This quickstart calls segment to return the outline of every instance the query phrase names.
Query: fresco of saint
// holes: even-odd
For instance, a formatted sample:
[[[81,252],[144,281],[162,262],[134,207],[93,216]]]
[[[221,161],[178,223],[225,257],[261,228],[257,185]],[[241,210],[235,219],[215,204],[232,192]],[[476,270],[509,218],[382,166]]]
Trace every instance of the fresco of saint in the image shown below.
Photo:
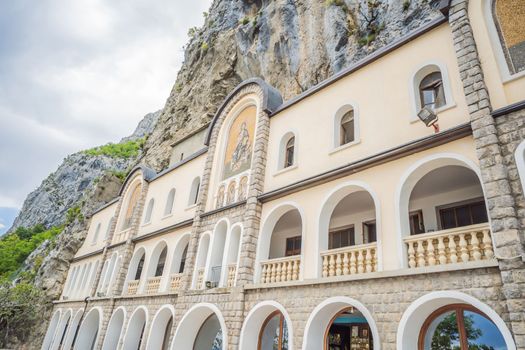
[[[232,124],[229,132],[224,165],[223,180],[243,172],[250,168],[255,125],[256,108],[253,106],[245,109],[238,115]]]

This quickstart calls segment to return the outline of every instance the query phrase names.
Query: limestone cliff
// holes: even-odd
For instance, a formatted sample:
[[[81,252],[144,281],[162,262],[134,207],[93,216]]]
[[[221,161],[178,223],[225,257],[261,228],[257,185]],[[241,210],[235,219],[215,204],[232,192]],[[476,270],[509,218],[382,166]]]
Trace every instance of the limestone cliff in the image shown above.
[[[158,123],[147,143],[146,162],[158,171],[168,164],[170,146],[175,140],[209,122],[224,97],[238,84],[245,79],[256,76],[262,78],[281,91],[286,100],[313,86],[368,54],[440,15],[436,8],[440,1],[415,0],[245,0],[214,0],[203,28],[190,30],[191,38],[186,48],[184,62]]]

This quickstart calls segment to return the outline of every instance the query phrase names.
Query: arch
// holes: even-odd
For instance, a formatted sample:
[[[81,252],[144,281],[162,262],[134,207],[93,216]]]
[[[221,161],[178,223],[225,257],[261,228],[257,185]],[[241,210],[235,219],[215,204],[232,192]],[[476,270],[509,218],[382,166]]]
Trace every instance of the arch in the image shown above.
[[[423,63],[415,69],[410,78],[409,85],[411,100],[413,101],[412,106],[411,122],[419,121],[418,114],[423,107],[421,103],[420,94],[420,85],[423,79],[432,73],[439,72],[441,73],[442,84],[445,103],[441,107],[436,108],[435,112],[438,113],[454,106],[455,104],[451,88],[450,80],[447,68],[445,64],[436,60],[432,60]]]
[[[46,350],[50,348],[53,342],[58,324],[60,320],[62,312],[59,308],[53,315],[49,324],[48,329],[44,338],[42,345],[42,350]]]
[[[80,286],[80,293],[81,297],[85,296],[88,292],[86,290],[87,285],[88,287],[88,282],[90,278],[92,271],[93,264],[91,261],[87,266],[86,271],[83,278],[82,282]]]
[[[301,207],[296,202],[284,202],[271,210],[263,220],[261,220],[262,224],[257,247],[257,255],[254,278],[254,282],[256,283],[260,280],[261,270],[260,263],[269,258],[270,248],[273,232],[279,220],[289,212],[295,210],[299,213],[301,225],[301,233],[302,245],[304,248],[305,240],[306,224],[304,218],[304,213]],[[304,249],[301,249],[300,257],[301,257],[300,274],[299,279],[302,279],[303,271]]]
[[[148,267],[147,271],[146,278],[152,277],[163,276],[165,271],[165,264],[168,251],[168,243],[164,240],[160,240],[155,247],[151,255],[148,263]]]
[[[471,170],[475,173],[483,191],[483,197],[486,198],[480,171],[474,162],[462,155],[453,153],[437,153],[425,157],[417,161],[405,171],[396,189],[395,213],[398,233],[398,255],[400,266],[407,267],[408,263],[406,258],[406,249],[403,243],[403,237],[407,236],[410,232],[409,213],[409,203],[412,192],[419,181],[427,174],[436,169],[446,166],[460,166]]]
[[[101,292],[107,294],[110,290],[110,284],[117,272],[117,262],[119,257],[117,252],[114,252],[109,260],[108,267],[108,268],[104,277],[104,280]]]
[[[199,279],[199,270],[205,268],[207,264],[207,262],[210,240],[210,234],[211,233],[207,232],[202,234],[199,242],[197,254],[195,262],[195,267],[193,281],[192,285],[194,289],[195,288],[199,289],[203,288],[203,285],[198,285],[200,284]],[[203,282],[205,281],[200,281]]]
[[[139,349],[144,340],[144,335],[148,318],[148,309],[144,306],[138,306],[133,312],[130,317],[124,337],[123,344],[123,349]]]
[[[193,350],[194,343],[201,328],[195,326],[197,325],[203,325],[209,317],[215,315],[219,322],[222,333],[222,350],[229,349],[228,342],[228,332],[224,318],[220,310],[216,305],[208,303],[200,303],[191,307],[182,318],[176,330],[172,343],[171,350]]]
[[[164,349],[163,345],[167,344],[171,333],[171,329],[167,329],[171,322],[171,326],[175,317],[175,308],[171,305],[163,305],[156,313],[153,319],[150,327],[150,331],[147,343],[146,350],[151,350]]]
[[[248,176],[242,176],[239,183],[238,194],[238,199],[239,201],[246,200],[248,192]]]
[[[182,273],[184,269],[186,260],[186,256],[189,245],[190,237],[190,233],[186,233],[180,237],[176,244],[174,252],[170,269],[170,274]]]
[[[216,208],[219,208],[223,206],[224,205],[225,193],[225,185],[223,184],[219,186],[219,187],[216,198]]]
[[[295,167],[298,163],[298,144],[297,133],[292,131],[287,131],[281,138],[279,145],[279,152],[277,170],[282,170],[288,168]]]
[[[146,256],[146,252],[144,247],[140,247],[140,248],[136,250],[130,262],[126,279],[126,285],[130,281],[135,280],[137,276],[140,281],[143,273],[143,267],[145,260]]]
[[[155,202],[155,198],[151,198],[148,203],[144,218],[144,224],[147,224],[151,222],[152,218],[153,211]]]
[[[166,204],[164,211],[164,216],[168,216],[168,215],[172,214],[176,190],[173,187],[169,192],[167,197]]]
[[[320,212],[318,216],[318,231],[317,250],[318,254],[315,255],[317,270],[317,276],[321,277],[322,264],[320,254],[321,251],[328,249],[328,235],[330,223],[332,215],[338,204],[348,196],[361,191],[366,192],[371,198],[374,206],[375,214],[377,251],[376,251],[378,266],[378,270],[382,270],[382,236],[381,207],[378,195],[366,182],[352,180],[341,184],[330,191],[322,203]]]
[[[94,265],[87,287],[87,293],[89,297],[91,295],[91,291],[95,286],[96,275],[98,270],[98,267],[101,261],[97,260]]]
[[[209,128],[206,135],[204,144],[209,146],[213,130],[224,109],[237,94],[245,87],[252,84],[256,84],[261,89],[262,93],[261,107],[264,112],[271,115],[283,102],[282,98],[279,91],[260,78],[251,78],[240,83],[235,89],[230,92],[218,109],[210,124]]]
[[[97,345],[98,341],[98,337],[102,323],[102,317],[103,313],[101,307],[94,307],[87,313],[80,326],[77,337],[75,341],[74,348],[76,350],[86,350],[95,349]]]
[[[78,297],[80,295],[81,291],[80,287],[81,287],[82,282],[84,279],[85,274],[87,266],[87,264],[85,264],[81,266],[83,267],[78,267],[80,268],[77,280],[75,282],[74,288],[72,292],[72,296],[74,297]]]
[[[234,180],[229,183],[227,192],[226,197],[226,205],[228,205],[234,203],[236,200],[236,181]]]
[[[72,309],[68,309],[62,316],[58,325],[53,343],[51,349],[55,350],[60,348],[64,342],[69,326],[72,314]]]
[[[258,349],[258,345],[260,330],[268,316],[278,310],[285,318],[288,330],[288,349],[294,349],[294,336],[292,324],[289,314],[281,304],[272,300],[266,300],[258,303],[251,309],[246,317],[241,329],[239,350],[249,350]]]
[[[355,103],[349,103],[342,106],[334,113],[333,134],[333,148],[336,149],[341,147],[345,148],[351,145],[359,142],[360,138],[359,116],[357,104]],[[351,140],[347,139],[343,140],[342,130],[343,124],[342,126],[343,117],[347,116],[348,111],[353,113],[351,118],[352,122],[351,128],[353,128],[352,134],[353,138]]]
[[[218,285],[221,280],[222,274],[224,269],[223,262],[223,257],[227,235],[229,230],[230,224],[228,219],[220,219],[216,224],[213,231],[211,243],[211,249],[208,254],[206,270],[205,271],[205,281],[210,281]]]
[[[238,267],[238,261],[240,249],[240,244],[243,228],[241,223],[237,223],[232,226],[228,232],[224,248],[224,255],[223,259],[221,276],[221,280],[219,284],[222,286],[227,286],[229,275],[229,265],[235,265],[235,275],[233,279],[233,283],[235,284]]]
[[[195,177],[192,182],[190,191],[190,195],[188,201],[188,206],[196,205],[197,204],[200,190],[200,177]]]
[[[109,321],[106,332],[102,347],[102,350],[110,350],[117,349],[122,332],[124,322],[126,318],[126,312],[125,308],[121,306],[116,309],[113,313]]]
[[[486,315],[497,327],[505,340],[506,344],[508,350],[515,350],[516,348],[511,334],[505,323],[493,309],[484,303],[469,295],[458,291],[435,291],[427,294],[414,301],[406,310],[403,314],[398,327],[397,334],[397,349],[417,349],[417,344],[421,327],[430,314],[441,307],[450,304],[462,303],[471,305]]]
[[[516,150],[515,153],[515,159],[516,165],[518,172],[520,178],[522,191],[522,195],[525,196],[525,140],[518,145]]]
[[[352,298],[343,296],[337,296],[326,299],[313,310],[309,317],[305,327],[302,350],[317,350],[324,349],[325,333],[333,319],[341,310],[350,307],[357,309],[363,316],[369,325],[373,340],[373,349],[380,350],[381,346],[378,329],[374,320],[368,309],[360,302]]]
[[[75,282],[78,268],[78,266],[75,266],[70,269],[70,271],[69,276],[67,280],[67,283],[64,289],[63,295],[64,299],[70,297],[70,293]]]
[[[133,215],[136,211],[142,192],[143,184],[141,176],[136,176],[131,182],[127,191],[124,197],[123,203],[125,203],[121,210],[119,217],[121,221],[120,226],[119,225],[121,232],[130,228],[132,223]]]
[[[83,315],[84,311],[84,309],[79,309],[75,314],[75,315],[71,321],[64,341],[63,348],[64,349],[71,349],[75,336],[76,336],[80,326],[80,321]]]
[[[98,223],[96,227],[95,233],[92,240],[92,245],[95,245],[97,242],[98,238],[101,228],[101,223]]]

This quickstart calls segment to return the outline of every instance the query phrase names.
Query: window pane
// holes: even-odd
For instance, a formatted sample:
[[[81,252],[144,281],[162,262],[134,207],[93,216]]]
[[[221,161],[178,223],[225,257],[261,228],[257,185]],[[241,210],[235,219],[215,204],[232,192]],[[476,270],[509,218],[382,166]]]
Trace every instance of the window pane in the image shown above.
[[[464,310],[464,325],[467,336],[468,345],[469,349],[475,350],[479,349],[482,350],[489,349],[502,350],[507,349],[503,337],[495,325],[489,320],[480,314],[470,311]]]
[[[441,350],[445,349],[456,350],[460,350],[460,337],[459,330],[457,326],[457,319],[455,311],[450,311],[442,314],[434,319],[429,326],[425,335],[424,342],[424,350]]]
[[[279,341],[280,325],[280,314],[276,314],[268,321],[262,331],[261,338],[261,350],[278,350]]]
[[[457,227],[456,225],[454,209],[443,209],[440,211],[441,215],[441,221],[442,229],[447,229]]]
[[[286,322],[283,316],[283,321],[282,338],[281,342],[282,342],[281,346],[281,350],[288,350],[288,333],[287,326]]]
[[[484,223],[488,221],[486,209],[484,202],[479,202],[481,203],[476,203],[471,205],[471,209],[472,217],[473,224]]]
[[[458,227],[465,226],[473,224],[470,217],[470,213],[469,206],[461,206],[456,209],[457,225]]]

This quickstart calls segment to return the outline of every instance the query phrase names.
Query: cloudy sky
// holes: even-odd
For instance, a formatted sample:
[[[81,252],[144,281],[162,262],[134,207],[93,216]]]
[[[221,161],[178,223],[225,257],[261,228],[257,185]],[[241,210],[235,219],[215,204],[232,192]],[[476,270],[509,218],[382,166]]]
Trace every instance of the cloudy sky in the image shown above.
[[[27,194],[38,186],[45,176],[57,168],[64,157],[73,152],[119,139],[131,133],[143,115],[162,108],[174,82],[183,58],[182,46],[186,43],[188,28],[203,25],[203,12],[208,10],[211,0],[22,0],[4,0],[0,12],[0,234],[8,228]]]

